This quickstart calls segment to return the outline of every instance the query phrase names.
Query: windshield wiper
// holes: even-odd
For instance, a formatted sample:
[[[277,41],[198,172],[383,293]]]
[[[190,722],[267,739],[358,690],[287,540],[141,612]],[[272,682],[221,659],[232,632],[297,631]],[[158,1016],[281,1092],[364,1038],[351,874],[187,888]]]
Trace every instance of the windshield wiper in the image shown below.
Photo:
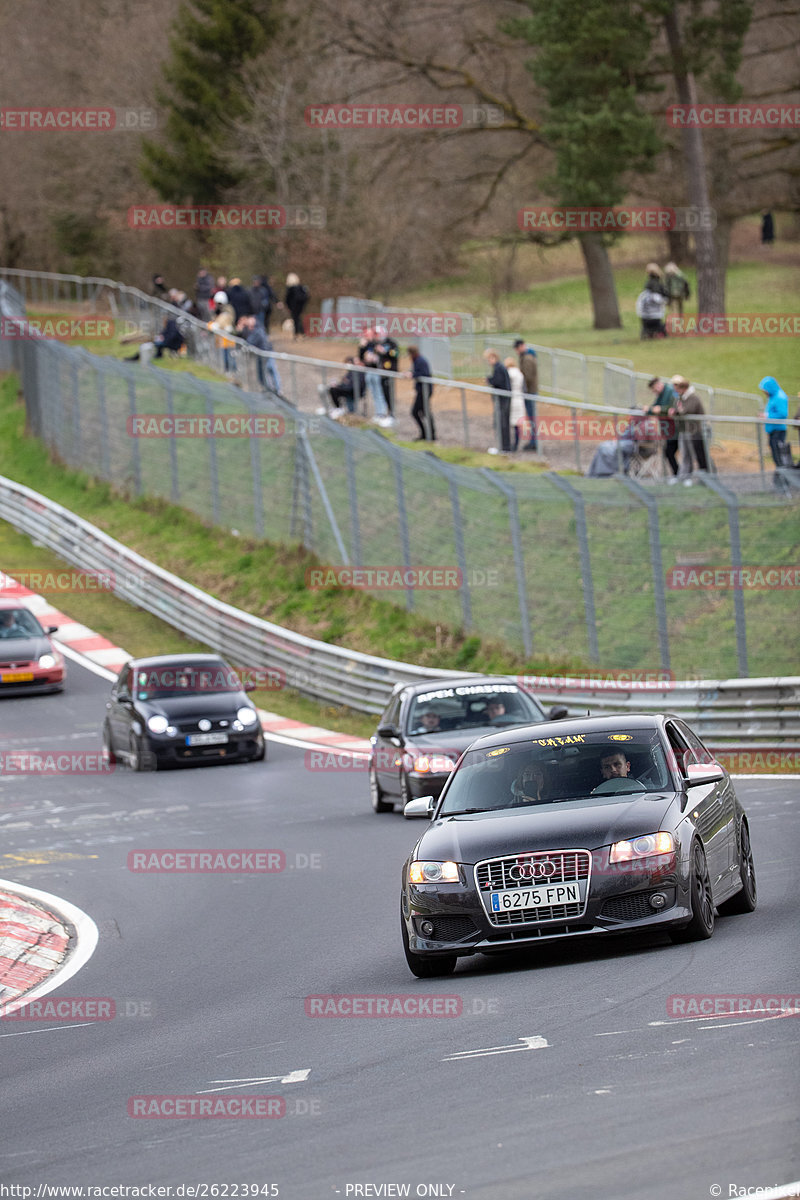
[[[489,811],[494,811],[493,809],[473,808],[468,808],[468,809],[443,812],[438,815],[443,816],[463,815],[481,813]]]

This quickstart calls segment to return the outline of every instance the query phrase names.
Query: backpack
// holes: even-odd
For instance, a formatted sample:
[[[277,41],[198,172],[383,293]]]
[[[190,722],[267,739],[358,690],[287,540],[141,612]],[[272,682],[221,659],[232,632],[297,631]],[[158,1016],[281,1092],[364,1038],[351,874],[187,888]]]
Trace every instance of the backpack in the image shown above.
[[[664,300],[663,296],[646,288],[640,295],[637,302],[637,313],[643,320],[658,320],[662,319],[664,312]]]
[[[307,303],[310,297],[310,293],[309,290],[305,284],[301,284],[299,287],[299,292],[303,303]]]

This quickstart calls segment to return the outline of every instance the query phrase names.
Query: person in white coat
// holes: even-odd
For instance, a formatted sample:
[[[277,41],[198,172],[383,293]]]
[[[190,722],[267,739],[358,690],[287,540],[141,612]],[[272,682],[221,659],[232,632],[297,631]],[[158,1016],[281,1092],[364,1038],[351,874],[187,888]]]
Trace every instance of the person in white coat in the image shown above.
[[[510,356],[504,360],[504,364],[507,369],[511,382],[511,388],[510,425],[513,430],[513,452],[518,450],[524,421],[526,416],[524,401],[524,377],[514,356]]]

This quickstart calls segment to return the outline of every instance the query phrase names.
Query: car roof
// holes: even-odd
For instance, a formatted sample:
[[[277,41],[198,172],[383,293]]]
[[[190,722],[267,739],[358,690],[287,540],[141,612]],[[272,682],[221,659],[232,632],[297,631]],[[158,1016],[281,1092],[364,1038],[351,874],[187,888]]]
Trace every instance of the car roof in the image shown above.
[[[206,653],[191,653],[176,655],[155,656],[138,659],[132,659],[125,665],[136,669],[151,667],[170,667],[190,666],[202,663],[217,662],[221,663],[225,661],[217,653],[210,651]]]
[[[472,748],[487,748],[549,737],[569,737],[577,734],[650,732],[662,730],[667,714],[635,714],[578,718],[566,718],[522,727],[518,726],[495,733],[484,735],[474,742]],[[624,744],[620,743],[620,750],[624,750]]]

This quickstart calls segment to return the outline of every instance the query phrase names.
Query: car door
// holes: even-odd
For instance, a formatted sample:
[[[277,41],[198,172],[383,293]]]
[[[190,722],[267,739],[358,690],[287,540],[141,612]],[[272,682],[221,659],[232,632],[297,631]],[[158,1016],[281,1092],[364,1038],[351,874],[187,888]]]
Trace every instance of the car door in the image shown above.
[[[724,783],[710,783],[686,789],[686,767],[691,763],[710,761],[710,757],[695,738],[695,746],[689,745],[688,732],[682,722],[672,721],[665,726],[687,796],[684,814],[691,818],[703,842],[713,892],[718,893],[724,889],[729,867],[724,799]]]
[[[720,861],[725,863],[724,869],[728,874],[738,868],[738,855],[736,846],[735,823],[735,809],[734,788],[726,771],[723,781],[715,785],[717,801],[721,808],[725,824],[725,843]],[[697,757],[695,761],[709,763],[716,761],[714,756],[684,722],[678,720],[676,724],[689,747]]]
[[[127,664],[121,671],[112,689],[108,705],[108,718],[114,750],[126,751],[129,747],[132,720],[134,716],[133,699],[133,682],[134,670]]]
[[[402,760],[402,752],[391,740],[376,733],[376,770],[381,790],[391,795],[398,795],[400,790],[399,783],[399,769],[396,763],[397,758]],[[402,691],[391,699],[379,722],[379,727],[392,726],[399,730],[402,699]]]

